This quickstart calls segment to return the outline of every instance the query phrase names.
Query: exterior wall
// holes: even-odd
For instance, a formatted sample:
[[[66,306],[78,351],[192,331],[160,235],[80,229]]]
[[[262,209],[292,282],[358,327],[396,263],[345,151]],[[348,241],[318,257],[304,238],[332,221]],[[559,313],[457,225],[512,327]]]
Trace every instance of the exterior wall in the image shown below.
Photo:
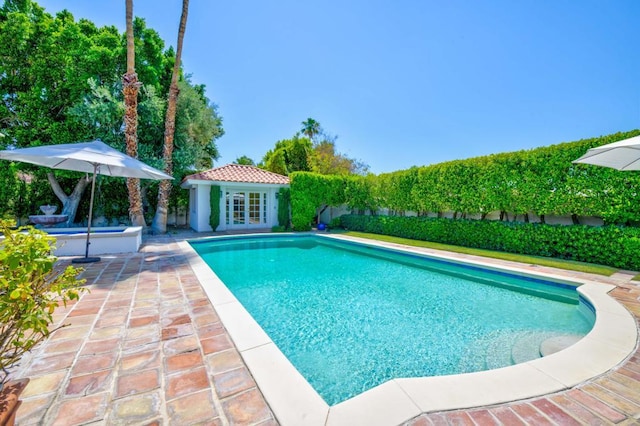
[[[219,182],[212,181],[193,183],[188,188],[190,192],[189,207],[189,217],[190,227],[197,232],[208,232],[212,231],[209,221],[211,212],[210,203],[210,192],[212,184],[220,186],[221,196],[219,201],[220,213],[220,222],[215,231],[223,231],[235,229],[263,229],[272,227],[278,225],[278,205],[276,194],[283,185],[240,183]],[[226,196],[227,192],[231,193],[238,192],[257,192],[266,194],[266,210],[264,216],[267,222],[256,224],[233,224],[233,220],[227,221]]]
[[[191,210],[190,217],[190,222],[191,228],[198,232],[210,232],[212,229],[209,223],[209,218],[211,213],[210,202],[210,197],[211,185],[195,185],[195,190],[191,192],[193,199],[190,198],[190,206]]]

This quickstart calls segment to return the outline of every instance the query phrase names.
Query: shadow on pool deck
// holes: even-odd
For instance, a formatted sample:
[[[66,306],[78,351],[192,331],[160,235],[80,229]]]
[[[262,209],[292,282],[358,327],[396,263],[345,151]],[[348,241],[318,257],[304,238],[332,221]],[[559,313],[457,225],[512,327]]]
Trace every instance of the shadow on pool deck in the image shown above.
[[[56,322],[69,325],[55,332],[15,369],[13,378],[29,377],[31,381],[22,396],[23,403],[18,412],[17,425],[107,425],[115,424],[138,425],[160,424],[181,425],[203,424],[220,425],[233,424],[274,425],[278,423],[208,299],[176,241],[221,234],[174,231],[166,235],[145,237],[140,253],[104,256],[101,262],[87,265],[83,276],[92,292],[82,296],[81,301],[55,311]],[[525,401],[468,410],[423,414],[405,424],[413,426],[448,424],[488,425],[495,424],[565,425],[572,424],[638,424],[640,420],[640,355],[636,346],[635,353],[624,363],[600,377],[565,391]],[[640,286],[631,280],[632,274],[621,272],[611,277],[587,276],[592,281],[618,285],[611,294],[633,314],[637,323],[640,316]],[[587,277],[579,273],[548,268],[518,265],[569,277]],[[489,263],[506,266],[511,262],[483,259]],[[60,262],[69,263],[71,258],[62,258]]]

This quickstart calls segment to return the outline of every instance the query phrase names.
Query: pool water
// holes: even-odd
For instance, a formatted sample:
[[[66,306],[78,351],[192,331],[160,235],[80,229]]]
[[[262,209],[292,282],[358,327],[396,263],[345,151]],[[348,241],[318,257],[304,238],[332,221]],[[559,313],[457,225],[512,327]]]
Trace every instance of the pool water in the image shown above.
[[[193,247],[255,319],[296,368],[331,406],[394,378],[457,374],[502,367],[540,357],[540,344],[547,339],[567,336],[575,338],[585,335],[592,328],[595,316],[586,304],[580,301],[574,286],[561,283],[554,283],[437,260],[313,236],[275,236],[277,237],[232,238],[190,243]]]

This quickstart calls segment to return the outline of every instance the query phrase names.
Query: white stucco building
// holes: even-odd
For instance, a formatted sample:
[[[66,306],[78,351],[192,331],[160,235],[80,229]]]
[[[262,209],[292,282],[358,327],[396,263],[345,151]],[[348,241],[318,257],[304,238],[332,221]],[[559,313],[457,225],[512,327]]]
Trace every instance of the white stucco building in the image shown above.
[[[189,203],[190,227],[198,232],[212,231],[210,224],[211,207],[210,196],[212,186],[220,186],[219,204],[220,208],[220,220],[216,231],[221,231],[239,229],[258,229],[270,228],[278,225],[278,209],[277,194],[280,188],[289,186],[289,177],[270,172],[253,166],[231,164],[187,176],[183,180],[181,187],[190,191]]]

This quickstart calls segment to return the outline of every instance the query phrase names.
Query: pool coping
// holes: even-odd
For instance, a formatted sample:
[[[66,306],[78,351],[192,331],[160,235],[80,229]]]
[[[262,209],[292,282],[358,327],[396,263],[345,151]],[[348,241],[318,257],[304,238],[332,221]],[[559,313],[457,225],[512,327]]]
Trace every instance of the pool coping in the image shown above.
[[[582,339],[568,348],[549,356],[524,363],[498,369],[457,375],[394,379],[336,405],[330,407],[302,376],[187,241],[179,242],[207,295],[279,422],[284,425],[343,425],[350,424],[385,425],[400,424],[426,412],[481,407],[536,397],[564,390],[597,377],[617,366],[631,355],[636,347],[638,332],[634,318],[623,306],[607,294],[616,286],[582,279],[567,278],[548,273],[527,271],[513,266],[496,266],[469,259],[461,260],[440,252],[436,254],[417,248],[341,235],[315,234],[322,237],[357,242],[376,247],[402,251],[457,263],[469,264],[486,268],[580,285],[578,291],[595,309],[597,314],[593,329]],[[210,237],[206,238],[245,238],[250,235],[239,237]]]

